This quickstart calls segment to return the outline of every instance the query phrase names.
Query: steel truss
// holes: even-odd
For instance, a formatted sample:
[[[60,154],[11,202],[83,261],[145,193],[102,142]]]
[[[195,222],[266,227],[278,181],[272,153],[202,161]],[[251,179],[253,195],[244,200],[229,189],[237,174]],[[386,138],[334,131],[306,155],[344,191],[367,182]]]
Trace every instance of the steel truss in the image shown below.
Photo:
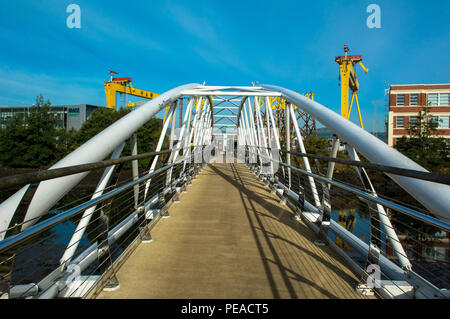
[[[252,170],[281,196],[281,201],[287,203],[287,198],[295,198],[298,212],[318,227],[318,243],[324,243],[329,239],[327,233],[332,230],[344,238],[351,237],[330,220],[331,204],[329,189],[336,184],[333,180],[334,162],[329,162],[323,177],[314,174],[308,156],[301,156],[304,169],[292,166],[290,152],[295,147],[300,153],[307,154],[304,142],[305,136],[315,134],[315,119],[334,133],[330,156],[335,159],[340,141],[345,142],[348,155],[355,161],[359,161],[358,153],[374,163],[422,171],[426,170],[361,128],[322,105],[302,95],[286,89],[270,85],[248,86],[208,86],[196,84],[188,84],[173,89],[157,97],[136,109],[94,137],[50,168],[54,169],[104,160],[108,155],[112,159],[119,158],[126,143],[130,143],[132,155],[137,155],[137,130],[160,111],[167,107],[168,112],[155,151],[161,151],[165,139],[170,136],[170,152],[167,163],[163,163],[160,154],[154,156],[145,172],[148,177],[143,180],[139,177],[138,160],[132,160],[132,179],[144,184],[133,184],[134,207],[138,213],[144,203],[148,203],[154,174],[158,169],[158,164],[165,165],[165,184],[173,188],[181,181],[187,181],[192,174],[186,174],[192,160],[196,163],[204,163],[205,149],[211,149],[220,137],[228,149],[228,136],[235,136],[238,147],[238,160],[242,160],[241,154]],[[379,243],[371,236],[370,244],[365,246],[358,242],[359,248],[367,254],[367,262],[381,265],[405,281],[405,274],[411,274],[411,265],[394,229],[386,211],[364,168],[354,166],[366,193],[357,195],[370,206],[376,219],[381,223],[398,259],[400,268],[385,260],[380,254]],[[21,231],[25,231],[47,212],[89,173],[85,172],[43,181],[38,184],[27,207]],[[387,175],[426,207],[432,214],[444,220],[450,219],[450,186],[392,174]],[[61,271],[65,272],[76,256],[75,252],[94,211],[98,208],[94,205],[85,209],[61,261]],[[6,230],[19,207],[23,207],[23,198],[32,185],[26,185],[0,205],[0,240],[5,238]],[[114,183],[117,164],[106,168],[99,181],[91,201],[102,197],[107,187]],[[306,183],[300,183],[297,192],[292,191],[297,182],[292,177],[292,170],[303,172]],[[177,104],[178,99],[187,99],[187,107],[180,114],[179,124],[176,128]],[[311,203],[305,200],[305,192],[310,193]],[[182,163],[180,171],[174,170],[176,163]],[[283,158],[278,151],[283,149],[288,151]],[[156,200],[165,201],[162,192]],[[415,275],[415,284],[421,280]],[[317,171],[322,169],[316,161]],[[283,176],[283,183],[278,179]]]

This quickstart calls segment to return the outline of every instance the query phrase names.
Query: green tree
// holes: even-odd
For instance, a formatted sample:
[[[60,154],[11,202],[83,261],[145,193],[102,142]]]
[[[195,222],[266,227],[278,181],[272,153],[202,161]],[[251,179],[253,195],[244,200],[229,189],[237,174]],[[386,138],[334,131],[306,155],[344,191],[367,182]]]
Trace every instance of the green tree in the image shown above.
[[[308,135],[303,138],[304,148],[305,146],[306,153],[312,154],[319,155],[329,156],[329,150],[330,144],[326,137],[319,137],[315,135]],[[291,159],[293,164],[299,167],[304,168],[304,163],[302,158],[298,156],[292,156]],[[296,140],[295,144],[296,148],[295,149],[296,152],[301,152],[298,142]],[[310,159],[310,164],[314,169],[314,171],[316,167],[315,160]],[[319,162],[322,167],[326,167],[326,162],[321,160]],[[283,153],[283,160],[285,160],[286,155]]]
[[[0,163],[5,166],[18,167],[42,167],[52,164],[80,146],[130,112],[130,109],[120,109],[119,111],[103,108],[96,109],[91,115],[90,119],[84,123],[79,131],[72,130],[68,131],[63,128],[57,128],[57,119],[50,107],[50,101],[45,102],[43,96],[41,95],[36,98],[36,103],[25,116],[16,115],[6,123],[6,127],[0,131]],[[162,128],[162,120],[153,118],[137,131],[138,139],[138,153],[154,151]],[[122,156],[126,156],[131,154],[130,144],[126,143]],[[140,161],[141,167],[148,164],[148,159]],[[162,148],[167,148],[168,144],[164,144]]]
[[[74,150],[96,135],[128,113],[129,111],[125,109],[122,109],[118,111],[106,108],[98,108],[92,112],[91,116],[87,121],[83,123],[82,127],[75,133],[71,147],[71,150]]]
[[[439,123],[436,117],[429,115],[429,106],[425,106],[418,112],[417,121],[411,121],[408,130],[410,137],[404,136],[398,140],[395,146],[399,151],[427,169],[438,172],[445,166],[448,165],[449,148],[444,138],[437,137],[438,132],[437,128]]]
[[[95,110],[91,115],[91,116],[82,126],[79,131],[75,133],[71,149],[74,150],[105,129],[124,116],[131,112],[131,110],[123,108],[117,111],[111,109],[101,108]],[[142,153],[154,151],[162,128],[162,120],[157,118],[152,118],[137,131],[138,153]],[[121,156],[126,156],[131,154],[130,144],[127,142]],[[141,167],[147,165],[148,159],[139,161]],[[164,145],[163,148],[168,146]]]
[[[15,167],[23,166],[23,161],[22,154],[27,153],[27,147],[25,143],[27,137],[25,128],[25,124],[24,119],[19,115],[17,114],[6,122],[5,128],[2,129],[0,133],[0,164]]]
[[[77,131],[73,128],[69,130],[69,131],[64,128],[59,128],[57,131],[57,135],[58,137],[57,142],[58,158],[61,158],[67,155],[71,152],[74,141]]]
[[[57,120],[55,115],[50,108],[50,101],[45,102],[42,94],[36,98],[36,105],[30,108],[29,114],[25,117],[25,123],[27,135],[25,143],[27,147],[27,151],[23,155],[24,166],[28,165],[32,167],[44,166],[48,165],[56,159],[58,155],[58,151],[57,147],[58,139]]]
[[[307,153],[315,154],[318,155],[329,156],[330,150],[329,152],[330,143],[327,138],[323,137],[319,137],[314,135],[309,135],[311,136],[306,136],[304,139],[304,143]]]
[[[18,167],[34,167],[47,166],[57,159],[61,151],[58,148],[59,130],[56,128],[57,120],[50,108],[50,101],[45,102],[41,93],[36,99],[36,103],[23,118],[17,115],[7,122],[5,129],[1,130],[0,143],[0,160],[3,165]]]

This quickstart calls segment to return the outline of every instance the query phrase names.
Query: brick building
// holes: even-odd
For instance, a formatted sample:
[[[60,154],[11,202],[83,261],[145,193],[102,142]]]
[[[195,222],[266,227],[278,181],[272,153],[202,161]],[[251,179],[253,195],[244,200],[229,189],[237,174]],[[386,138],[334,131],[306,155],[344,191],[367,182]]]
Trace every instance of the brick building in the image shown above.
[[[388,138],[388,145],[394,146],[398,138],[409,135],[408,129],[411,123],[417,122],[419,111],[426,105],[430,106],[429,113],[432,120],[437,121],[438,125],[436,136],[443,137],[450,143],[450,128],[449,124],[450,114],[450,84],[413,84],[411,85],[391,85],[389,95],[389,107],[387,132]]]

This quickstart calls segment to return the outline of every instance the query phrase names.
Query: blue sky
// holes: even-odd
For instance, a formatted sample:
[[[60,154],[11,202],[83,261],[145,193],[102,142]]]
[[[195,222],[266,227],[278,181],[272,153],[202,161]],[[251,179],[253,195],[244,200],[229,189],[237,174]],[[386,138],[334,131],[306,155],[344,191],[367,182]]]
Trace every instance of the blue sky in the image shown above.
[[[310,1],[237,1],[233,0],[209,1],[84,1],[79,0],[63,1],[17,1],[3,2],[0,16],[0,105],[32,104],[40,92],[54,104],[86,104],[105,105],[103,82],[109,78],[107,71],[111,69],[132,78],[136,87],[161,93],[178,85],[195,82],[213,85],[250,85],[252,81],[278,85],[301,92],[315,91],[317,101],[336,111],[340,110],[340,90],[338,86],[338,67],[333,58],[343,54],[343,44],[349,45],[351,54],[362,54],[364,65],[370,69],[367,75],[358,67],[360,86],[359,97],[366,129],[375,129],[374,101],[378,101],[378,129],[382,131],[383,121],[385,84],[431,83],[450,83],[449,53],[450,49],[450,2],[437,0],[419,1],[329,1],[322,0]],[[381,29],[370,29],[366,27],[367,5],[375,3],[381,7]],[[73,2],[81,7],[81,29],[68,29],[66,7]],[[352,110],[352,120],[357,121],[357,114]]]

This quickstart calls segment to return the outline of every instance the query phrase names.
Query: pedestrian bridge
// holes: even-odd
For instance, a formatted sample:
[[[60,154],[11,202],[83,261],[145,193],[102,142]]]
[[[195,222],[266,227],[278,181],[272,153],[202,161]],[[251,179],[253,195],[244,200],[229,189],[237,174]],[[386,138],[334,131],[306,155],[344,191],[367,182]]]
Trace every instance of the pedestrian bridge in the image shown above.
[[[348,268],[340,257],[328,247],[314,246],[315,234],[301,221],[294,220],[294,216],[264,184],[243,164],[212,164],[205,167],[180,198],[180,203],[173,204],[169,210],[171,217],[158,223],[152,231],[153,243],[139,245],[116,273],[121,289],[99,293],[98,298],[227,298],[363,298],[355,289],[359,280]]]
[[[170,90],[136,109],[97,135],[47,170],[0,179],[0,188],[12,194],[0,206],[0,295],[4,298],[445,298],[449,296],[449,258],[450,177],[429,172],[359,127],[320,104],[292,91],[269,85],[245,87],[189,84]],[[327,156],[310,153],[299,125],[298,110],[305,112],[335,133]],[[137,130],[166,106],[167,114],[155,152],[138,153]],[[93,190],[79,189],[85,180],[95,182]],[[375,185],[395,190],[395,198],[391,198]],[[351,167],[355,179],[347,179],[348,171],[342,176],[343,167]],[[126,143],[130,143],[131,156],[121,156]],[[370,172],[383,182],[371,183]],[[182,101],[188,102],[185,111],[181,110]],[[342,144],[346,152],[338,152]]]

